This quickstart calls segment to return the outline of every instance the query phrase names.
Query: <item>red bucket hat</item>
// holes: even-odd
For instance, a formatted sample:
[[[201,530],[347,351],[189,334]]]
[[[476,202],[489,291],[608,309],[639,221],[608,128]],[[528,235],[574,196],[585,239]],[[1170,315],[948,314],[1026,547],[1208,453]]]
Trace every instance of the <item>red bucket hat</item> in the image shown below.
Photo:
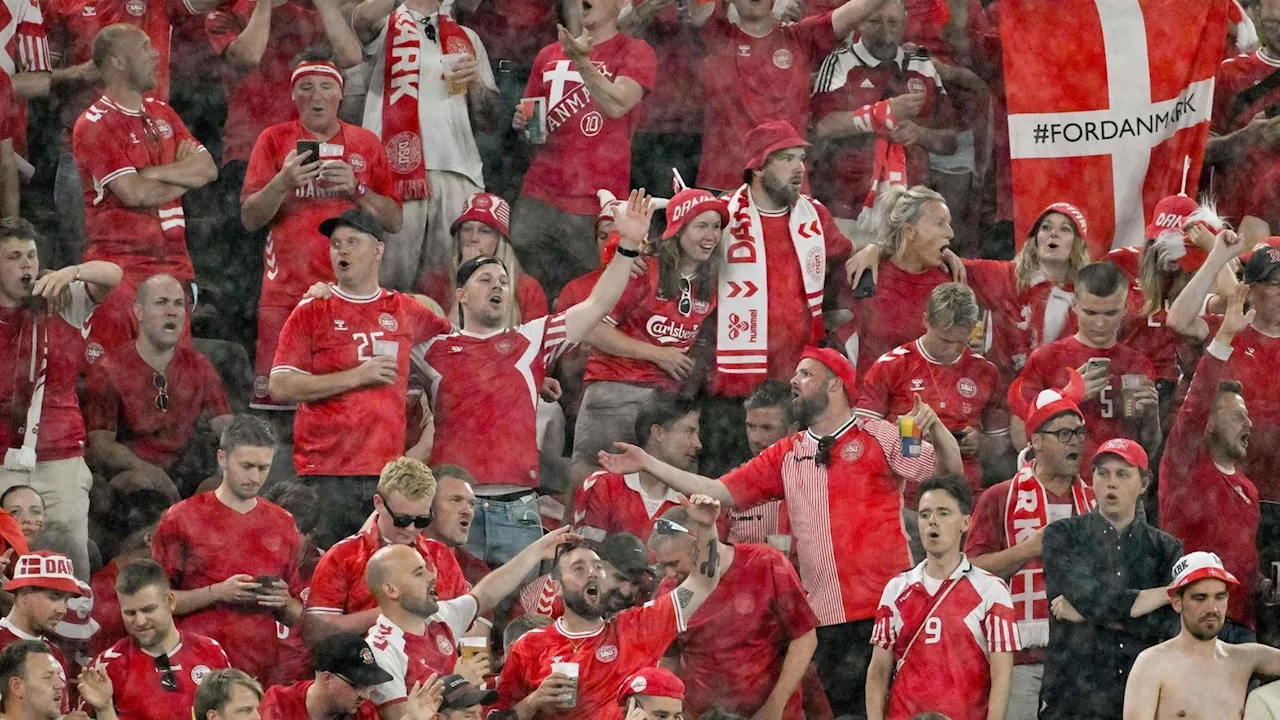
[[[481,192],[473,195],[464,202],[461,215],[451,224],[450,233],[455,235],[463,223],[470,221],[478,221],[492,228],[505,238],[509,238],[510,206],[504,199],[497,195],[485,192]]]
[[[1167,591],[1170,597],[1175,597],[1180,590],[1200,580],[1210,578],[1220,580],[1232,587],[1239,585],[1239,581],[1230,572],[1226,570],[1219,556],[1214,553],[1202,551],[1197,551],[1185,555],[1176,562],[1173,568],[1173,581]]]
[[[690,220],[707,211],[716,211],[720,216],[723,228],[728,222],[727,203],[706,190],[692,188],[679,191],[669,202],[666,207],[666,215],[667,225],[662,237],[666,240],[676,236]]]
[[[788,121],[776,120],[763,123],[751,130],[744,139],[743,146],[747,155],[744,169],[754,169],[763,167],[769,155],[779,150],[797,147],[809,148],[810,144],[799,135]]]
[[[14,569],[13,576],[2,588],[8,592],[14,592],[19,589],[29,587],[65,592],[75,597],[80,597],[87,593],[88,588],[75,577],[73,563],[67,556],[47,551],[39,551],[19,557]]]
[[[666,697],[680,700],[684,699],[685,687],[684,683],[670,671],[655,667],[640,670],[631,676],[620,686],[618,698],[620,704],[625,704],[626,700],[633,696]]]

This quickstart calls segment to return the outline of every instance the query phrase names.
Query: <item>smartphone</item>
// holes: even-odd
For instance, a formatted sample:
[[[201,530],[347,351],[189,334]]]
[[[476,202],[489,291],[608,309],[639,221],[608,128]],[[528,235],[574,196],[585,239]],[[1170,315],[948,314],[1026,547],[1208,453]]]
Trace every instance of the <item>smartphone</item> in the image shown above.
[[[306,165],[320,160],[320,142],[317,140],[298,140],[296,146],[296,150],[297,156],[303,157],[310,153],[311,157],[305,160]]]
[[[259,576],[254,580],[259,586],[266,587],[273,587],[281,578],[277,576]]]
[[[1109,370],[1110,362],[1111,362],[1109,358],[1090,358],[1086,365],[1086,373],[1090,373],[1099,368],[1103,369],[1105,371]]]
[[[875,281],[871,272],[868,270],[863,272],[856,286],[853,291],[853,297],[857,300],[874,296],[875,292]]]

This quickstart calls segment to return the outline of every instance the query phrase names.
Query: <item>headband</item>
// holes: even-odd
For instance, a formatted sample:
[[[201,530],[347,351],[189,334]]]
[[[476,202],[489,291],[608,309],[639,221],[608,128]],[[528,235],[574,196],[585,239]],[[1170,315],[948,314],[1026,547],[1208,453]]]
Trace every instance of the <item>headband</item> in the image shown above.
[[[344,85],[344,80],[342,74],[334,64],[327,62],[303,62],[293,71],[291,79],[291,87],[304,77],[311,76],[331,77],[337,81],[340,88]]]

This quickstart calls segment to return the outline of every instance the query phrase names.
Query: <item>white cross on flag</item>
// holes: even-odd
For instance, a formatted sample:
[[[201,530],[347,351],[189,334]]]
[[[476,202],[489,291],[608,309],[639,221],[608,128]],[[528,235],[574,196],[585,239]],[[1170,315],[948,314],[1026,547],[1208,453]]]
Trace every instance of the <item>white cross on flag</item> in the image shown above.
[[[1215,74],[1224,52],[1229,0],[1000,0],[1000,21],[1009,122],[1016,232],[1019,243],[1039,214],[1050,202],[1067,201],[1081,207],[1089,223],[1090,255],[1096,259],[1114,247],[1142,245],[1147,216],[1159,199],[1181,190],[1185,160],[1190,159],[1187,193],[1193,197],[1209,128]]]

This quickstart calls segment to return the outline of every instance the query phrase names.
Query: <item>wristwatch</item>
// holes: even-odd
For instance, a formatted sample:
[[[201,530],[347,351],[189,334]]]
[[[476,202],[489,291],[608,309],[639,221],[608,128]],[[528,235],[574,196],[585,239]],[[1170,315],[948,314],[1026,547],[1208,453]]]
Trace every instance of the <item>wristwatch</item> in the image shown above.
[[[368,192],[369,188],[365,183],[358,183],[356,190],[355,195],[358,198],[364,197]]]

